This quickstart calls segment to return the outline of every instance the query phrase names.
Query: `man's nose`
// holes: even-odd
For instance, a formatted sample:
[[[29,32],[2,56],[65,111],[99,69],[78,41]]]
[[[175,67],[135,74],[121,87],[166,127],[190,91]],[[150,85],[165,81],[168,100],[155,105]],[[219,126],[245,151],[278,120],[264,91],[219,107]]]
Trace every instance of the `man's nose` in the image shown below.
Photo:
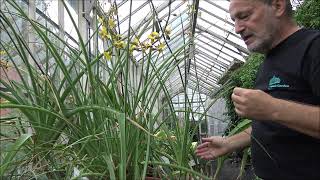
[[[243,25],[244,24],[238,21],[235,21],[235,26],[234,24],[235,28],[235,31],[238,35],[239,34],[243,31],[245,30],[245,26]]]

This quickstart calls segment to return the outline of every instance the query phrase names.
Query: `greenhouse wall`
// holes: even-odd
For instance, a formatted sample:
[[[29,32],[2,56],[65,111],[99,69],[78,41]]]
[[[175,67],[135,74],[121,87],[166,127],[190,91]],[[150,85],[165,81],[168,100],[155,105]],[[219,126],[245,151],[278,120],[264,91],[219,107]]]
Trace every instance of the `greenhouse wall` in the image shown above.
[[[222,98],[221,98],[217,100],[216,101],[210,108],[208,112],[208,136],[217,135],[222,135],[224,132],[227,126],[229,121],[228,122],[229,117],[224,114],[227,112],[226,105],[226,101]],[[208,101],[207,101],[206,105],[210,104],[210,100]]]

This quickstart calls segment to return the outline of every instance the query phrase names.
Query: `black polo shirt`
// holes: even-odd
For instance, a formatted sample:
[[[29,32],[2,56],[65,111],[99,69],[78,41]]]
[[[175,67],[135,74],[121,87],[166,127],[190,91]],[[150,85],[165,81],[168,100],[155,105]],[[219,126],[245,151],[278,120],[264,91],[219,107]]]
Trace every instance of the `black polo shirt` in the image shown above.
[[[268,53],[258,72],[255,88],[262,90],[267,93],[276,98],[302,103],[320,106],[320,32],[316,30],[301,29],[290,36],[279,44]],[[252,155],[255,172],[258,176],[264,179],[287,180],[320,180],[320,140],[288,128],[280,124],[268,121],[253,121],[252,128]]]

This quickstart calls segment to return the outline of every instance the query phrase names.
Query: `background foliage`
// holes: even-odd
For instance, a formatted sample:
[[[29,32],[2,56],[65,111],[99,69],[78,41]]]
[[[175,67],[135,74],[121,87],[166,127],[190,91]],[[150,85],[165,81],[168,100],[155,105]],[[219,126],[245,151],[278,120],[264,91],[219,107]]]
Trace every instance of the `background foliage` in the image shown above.
[[[303,26],[315,29],[320,29],[320,0],[305,0],[305,1],[297,10],[295,14],[295,18],[298,24]]]
[[[240,120],[240,117],[235,112],[233,103],[231,99],[231,95],[233,91],[234,87],[251,88],[253,88],[255,80],[256,75],[258,71],[259,66],[263,60],[264,56],[260,54],[255,53],[248,56],[248,57],[245,64],[242,67],[231,73],[230,78],[228,82],[228,84],[225,88],[226,90],[223,96],[225,98],[226,102],[227,113],[226,114],[230,117],[231,121],[229,127],[232,129],[236,123]]]

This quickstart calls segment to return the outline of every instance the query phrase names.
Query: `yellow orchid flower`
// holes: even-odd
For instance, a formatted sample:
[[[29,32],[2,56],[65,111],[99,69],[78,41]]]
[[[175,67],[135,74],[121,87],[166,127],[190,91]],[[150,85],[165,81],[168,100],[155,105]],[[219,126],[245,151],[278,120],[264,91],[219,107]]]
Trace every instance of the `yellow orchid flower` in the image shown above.
[[[159,38],[159,33],[157,32],[152,32],[151,35],[156,38]]]
[[[104,24],[104,19],[100,17],[98,17],[98,21],[100,24]]]
[[[115,36],[117,40],[121,40],[122,39],[122,35],[120,34],[116,34],[116,36]]]
[[[131,44],[129,49],[130,51],[131,52],[136,49],[136,45],[132,44]]]
[[[148,36],[148,37],[151,41],[153,43],[157,40],[155,39],[159,39],[159,33],[157,32],[153,32],[149,35]]]
[[[1,56],[6,54],[6,51],[4,50],[0,50],[0,54]]]
[[[108,32],[107,33],[107,28],[104,26],[102,26],[100,33],[103,34],[107,34]]]
[[[172,31],[171,27],[169,26],[168,25],[165,29],[165,33],[166,35],[170,35]]]
[[[114,19],[108,19],[108,24],[111,29],[113,29],[116,25]]]
[[[106,51],[103,53],[106,60],[111,60],[111,53],[108,51]]]
[[[160,43],[157,47],[157,49],[160,53],[161,52],[164,50],[165,46],[165,44],[164,43]]]
[[[104,26],[102,26],[102,28],[100,32],[99,33],[102,39],[108,39],[106,38],[111,39],[111,37],[107,30],[108,29]]]
[[[122,49],[126,46],[125,45],[124,41],[119,40],[120,41],[116,41],[114,44],[114,46],[117,48]]]
[[[148,34],[148,38],[151,40],[152,44],[155,40],[155,37],[150,34],[149,36]]]
[[[132,43],[133,45],[138,46],[140,45],[139,39],[137,38],[136,37]]]
[[[4,67],[2,68],[7,69],[10,67],[11,67],[11,66],[8,61],[1,59],[0,60],[0,67]]]
[[[150,42],[144,42],[142,45],[143,50],[144,49],[147,49],[151,47],[152,46]]]

